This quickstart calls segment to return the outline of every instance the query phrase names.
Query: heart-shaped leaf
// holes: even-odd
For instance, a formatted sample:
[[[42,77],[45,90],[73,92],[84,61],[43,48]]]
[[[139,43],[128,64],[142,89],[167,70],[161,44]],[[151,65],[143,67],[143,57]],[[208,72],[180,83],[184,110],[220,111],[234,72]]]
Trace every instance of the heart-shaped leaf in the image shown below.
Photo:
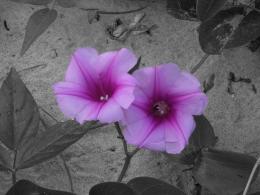
[[[137,195],[179,195],[184,195],[186,194],[177,188],[165,182],[154,178],[148,177],[138,177],[129,181],[127,184],[129,186],[135,191]]]
[[[210,150],[203,150],[199,159],[195,165],[193,172],[194,176],[198,183],[210,190],[211,192],[219,194],[232,195],[240,193],[244,188],[247,182],[249,176],[256,161],[256,159],[250,156],[240,153],[231,152],[225,151],[221,151],[209,149]]]
[[[12,162],[10,154],[8,150],[0,143],[0,169],[9,170],[10,170],[12,166]]]
[[[57,17],[57,11],[53,9],[51,11],[49,8],[45,8],[35,12],[31,15],[27,24],[25,32],[25,36],[20,54],[22,56],[28,49],[31,45],[47,28],[54,22]]]
[[[61,7],[68,8],[75,7],[76,5],[76,1],[74,0],[57,0],[57,2]]]
[[[48,129],[30,143],[27,146],[24,150],[19,151],[17,157],[16,161],[17,169],[22,169],[27,168],[47,160],[57,155],[71,145],[80,139],[88,130],[93,129],[97,127],[97,122],[90,122],[85,125],[84,124],[84,128],[78,123],[74,121],[70,120],[71,121],[61,122],[56,124]]]
[[[168,13],[172,15],[173,16],[178,19],[185,20],[197,21],[196,10],[196,0],[167,0],[167,9]]]
[[[247,43],[252,40],[256,39],[260,34],[260,13],[254,10],[248,13],[243,19],[236,30],[235,29],[234,33],[226,45],[225,48],[232,48],[241,46]]]
[[[14,68],[12,68],[2,86],[0,90],[0,140],[9,148],[14,150],[15,149],[23,147],[23,144],[26,143],[35,137],[38,131],[39,123],[39,113],[37,105],[28,89],[27,89],[25,85]]]
[[[48,4],[53,0],[11,0],[11,1],[19,3],[23,3],[35,5],[44,5]]]
[[[27,180],[21,180],[19,181],[11,187],[11,189],[5,194],[8,195],[76,195],[74,194],[69,192],[53,190],[41,187]]]
[[[232,8],[218,12],[216,15],[209,19],[203,22],[200,26],[198,31],[199,33],[199,41],[202,49],[205,53],[210,54],[217,54],[221,53],[233,35],[236,29],[241,21],[243,17],[244,9],[243,7],[232,7]]]
[[[194,164],[194,162],[198,155],[200,150],[204,148],[209,148],[214,147],[217,141],[217,138],[214,132],[214,130],[210,123],[204,115],[199,115],[201,116],[195,116],[196,127],[189,140],[189,144],[184,150],[181,154],[181,158],[180,159],[182,163],[187,164]]]
[[[202,21],[206,20],[212,17],[222,9],[227,1],[228,0],[197,0],[197,5],[196,9],[198,18]]]
[[[104,183],[98,184],[94,186],[90,189],[89,195],[136,195],[134,191],[127,185],[122,183],[116,182],[106,182]]]

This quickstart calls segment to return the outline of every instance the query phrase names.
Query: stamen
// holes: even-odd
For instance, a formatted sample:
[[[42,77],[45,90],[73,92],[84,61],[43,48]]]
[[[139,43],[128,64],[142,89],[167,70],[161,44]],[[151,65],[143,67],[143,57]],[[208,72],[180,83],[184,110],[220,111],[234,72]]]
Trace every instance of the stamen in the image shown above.
[[[156,116],[162,117],[163,116],[167,115],[169,113],[170,109],[167,103],[163,101],[158,101],[160,102],[157,102],[153,105],[152,110],[153,114]]]
[[[107,94],[104,96],[100,96],[100,100],[103,101],[107,101],[109,99],[109,95]]]

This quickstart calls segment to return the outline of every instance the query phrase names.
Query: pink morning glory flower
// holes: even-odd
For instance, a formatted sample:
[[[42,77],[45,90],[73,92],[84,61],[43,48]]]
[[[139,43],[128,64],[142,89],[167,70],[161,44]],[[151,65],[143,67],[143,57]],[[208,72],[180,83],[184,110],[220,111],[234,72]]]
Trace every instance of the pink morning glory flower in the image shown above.
[[[135,79],[127,72],[136,64],[137,59],[131,51],[123,48],[118,51],[112,51],[100,54],[98,54],[96,50],[92,48],[79,48],[72,56],[68,68],[66,72],[64,81],[56,83],[53,87],[57,102],[63,113],[68,117],[77,120],[81,125],[84,121],[97,120],[103,123],[108,123],[122,120],[123,114],[123,110],[128,108],[134,100],[134,95],[133,93],[136,83]]]
[[[124,117],[123,124],[125,125],[124,136],[128,143],[136,146],[140,148],[145,148],[157,151],[164,151],[175,154],[180,153],[188,143],[189,138],[196,126],[192,115],[201,115],[203,112],[207,104],[207,96],[201,91],[199,81],[194,76],[187,72],[181,72],[176,64],[163,64],[158,66],[145,68],[135,71],[133,75],[137,81],[137,84],[134,92],[135,100],[128,109],[124,111]]]

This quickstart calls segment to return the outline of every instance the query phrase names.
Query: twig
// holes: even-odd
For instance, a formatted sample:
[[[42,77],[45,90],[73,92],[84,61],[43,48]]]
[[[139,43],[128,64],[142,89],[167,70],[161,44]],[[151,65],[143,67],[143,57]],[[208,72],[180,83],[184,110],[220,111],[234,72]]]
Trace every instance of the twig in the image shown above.
[[[249,8],[260,13],[260,9],[253,7],[253,6],[241,3],[239,5]]]
[[[148,6],[144,6],[133,10],[123,11],[108,11],[100,10],[96,8],[79,8],[86,11],[96,11],[98,15],[99,14],[127,14],[137,12],[142,10],[146,8]]]
[[[247,183],[243,193],[243,195],[247,195],[247,193],[249,189],[254,176],[257,169],[260,163],[260,157],[259,157],[256,162],[252,170]]]
[[[123,179],[128,169],[132,158],[132,157],[141,149],[137,148],[131,152],[128,151],[127,144],[122,133],[121,127],[120,126],[118,122],[114,122],[115,126],[120,138],[121,138],[123,143],[124,151],[126,158],[125,156],[125,161],[123,167],[117,180],[117,182],[122,182]]]
[[[209,56],[209,54],[205,54],[201,59],[198,64],[191,68],[191,71],[190,71],[192,74],[196,72],[207,59]]]
[[[41,64],[30,67],[23,69],[17,72],[20,73],[26,71],[32,70],[40,67],[45,67],[48,65],[44,63],[45,64]]]

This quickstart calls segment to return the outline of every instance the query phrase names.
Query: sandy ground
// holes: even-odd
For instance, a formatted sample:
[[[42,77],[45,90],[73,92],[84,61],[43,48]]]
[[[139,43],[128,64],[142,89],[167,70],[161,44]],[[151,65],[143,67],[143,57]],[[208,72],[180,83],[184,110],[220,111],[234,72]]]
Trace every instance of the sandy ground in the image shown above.
[[[179,64],[182,68],[187,70],[198,62],[203,55],[198,42],[196,29],[199,24],[194,22],[176,20],[166,12],[166,1],[110,0],[81,0],[80,6],[86,8],[98,8],[102,10],[127,10],[136,8],[150,1],[150,6],[143,11],[146,15],[144,24],[156,24],[159,28],[152,31],[152,36],[146,35],[130,36],[124,44],[110,39],[105,32],[105,27],[119,17],[126,22],[131,21],[135,14],[102,16],[100,22],[89,24],[87,18],[87,12],[76,8],[65,9],[57,6],[59,14],[57,19],[50,27],[30,48],[23,57],[19,56],[24,34],[26,23],[30,15],[42,6],[35,6],[18,4],[4,0],[0,1],[0,18],[1,22],[0,31],[0,77],[4,77],[12,66],[19,70],[40,64],[47,64],[46,68],[22,72],[21,76],[38,103],[60,120],[64,120],[63,115],[58,109],[50,86],[57,81],[62,80],[71,53],[78,47],[95,47],[101,52],[125,47],[133,49],[138,56],[142,56],[142,63],[148,66],[162,63],[173,62]],[[259,51],[252,53],[245,47],[225,51],[221,56],[210,56],[203,66],[197,71],[196,75],[201,82],[208,78],[210,74],[215,73],[216,77],[215,86],[208,94],[209,104],[205,114],[213,125],[216,135],[220,138],[217,147],[221,149],[243,152],[246,144],[260,137],[260,98],[260,92],[256,94],[252,91],[251,86],[244,83],[236,83],[234,87],[235,95],[227,94],[228,74],[230,70],[238,76],[247,77],[253,81],[258,91],[260,91],[260,58]],[[97,130],[88,134],[78,142],[64,152],[66,160],[72,173],[75,190],[79,195],[87,194],[91,186],[102,181],[115,181],[120,171],[124,157],[121,142],[116,137],[116,132],[112,126]],[[141,151],[133,160],[125,181],[136,176],[152,176],[176,184],[176,178],[180,173],[180,166],[163,154],[147,151]],[[49,188],[69,190],[68,180],[61,159],[58,157],[50,161],[20,172],[18,178],[25,178]],[[11,176],[1,171],[0,178],[0,194],[4,194],[11,184]],[[10,31],[6,31],[3,26],[3,20],[6,20]]]

